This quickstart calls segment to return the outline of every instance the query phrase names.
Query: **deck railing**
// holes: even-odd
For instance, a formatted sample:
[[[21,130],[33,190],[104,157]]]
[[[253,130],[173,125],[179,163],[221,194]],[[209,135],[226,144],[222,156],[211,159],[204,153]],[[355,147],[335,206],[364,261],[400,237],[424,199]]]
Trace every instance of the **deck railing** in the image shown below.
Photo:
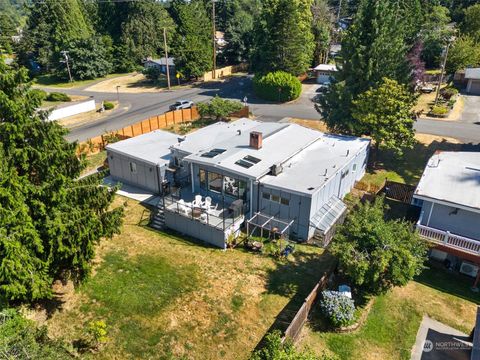
[[[430,241],[471,253],[480,254],[480,241],[479,241],[451,233],[449,231],[445,231],[441,230],[418,224],[417,225],[417,229],[421,237],[429,241]]]

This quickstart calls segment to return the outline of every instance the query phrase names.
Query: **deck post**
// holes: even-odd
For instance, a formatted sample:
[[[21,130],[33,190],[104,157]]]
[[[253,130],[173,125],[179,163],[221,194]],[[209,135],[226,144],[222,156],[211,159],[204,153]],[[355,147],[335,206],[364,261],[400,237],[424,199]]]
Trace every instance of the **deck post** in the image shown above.
[[[446,244],[448,244],[448,240],[450,236],[451,233],[448,231],[445,232],[443,243]]]

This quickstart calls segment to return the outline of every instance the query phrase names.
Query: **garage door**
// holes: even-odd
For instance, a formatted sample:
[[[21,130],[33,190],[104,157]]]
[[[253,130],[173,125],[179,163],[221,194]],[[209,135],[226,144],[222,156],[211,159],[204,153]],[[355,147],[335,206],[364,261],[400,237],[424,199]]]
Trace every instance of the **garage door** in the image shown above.
[[[480,95],[480,80],[471,80],[470,88],[468,92],[470,94]]]

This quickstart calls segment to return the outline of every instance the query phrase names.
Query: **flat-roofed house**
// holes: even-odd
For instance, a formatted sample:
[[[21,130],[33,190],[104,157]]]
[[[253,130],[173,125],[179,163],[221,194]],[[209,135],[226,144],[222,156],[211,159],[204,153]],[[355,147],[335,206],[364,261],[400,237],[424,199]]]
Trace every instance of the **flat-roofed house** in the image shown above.
[[[469,94],[476,95],[480,95],[480,68],[467,68],[465,71],[465,79],[467,83],[466,88],[466,92]]]
[[[421,179],[414,193],[414,204],[421,206],[421,215],[417,225],[418,230],[421,236],[435,245],[430,255],[438,260],[443,261],[450,267],[472,276],[476,276],[480,262],[480,152],[438,152],[429,159]]]
[[[219,122],[196,131],[178,140],[170,147],[172,159],[166,175],[180,190],[177,194],[178,201],[164,206],[165,226],[201,239],[220,247],[225,247],[226,238],[251,219],[261,217],[266,219],[293,238],[305,241],[315,236],[328,242],[332,229],[345,213],[347,207],[341,200],[365,174],[370,140],[358,138],[330,135],[295,124],[262,122],[240,119],[231,123]],[[207,199],[212,211],[207,211],[206,218],[198,211],[185,208],[184,204],[195,204],[197,197]],[[210,224],[217,224],[215,232]]]

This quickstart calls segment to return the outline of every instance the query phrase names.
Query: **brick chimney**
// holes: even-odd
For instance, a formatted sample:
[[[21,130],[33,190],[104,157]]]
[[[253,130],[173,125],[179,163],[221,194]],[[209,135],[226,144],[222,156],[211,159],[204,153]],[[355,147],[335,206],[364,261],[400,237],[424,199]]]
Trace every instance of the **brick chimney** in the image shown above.
[[[254,131],[250,132],[250,147],[255,149],[258,150],[262,148],[262,138],[263,140],[262,133],[260,132],[259,132]]]

